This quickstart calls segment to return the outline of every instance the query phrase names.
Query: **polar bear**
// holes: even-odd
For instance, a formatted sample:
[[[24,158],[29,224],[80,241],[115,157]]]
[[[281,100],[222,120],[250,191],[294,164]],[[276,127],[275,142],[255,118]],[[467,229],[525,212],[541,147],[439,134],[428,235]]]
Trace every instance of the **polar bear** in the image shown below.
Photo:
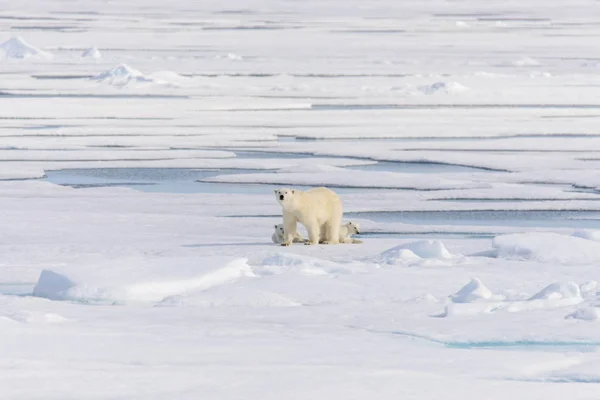
[[[274,190],[276,198],[282,207],[284,227],[284,240],[280,245],[289,246],[293,242],[292,233],[296,231],[298,221],[306,228],[309,238],[304,244],[314,245],[322,241],[323,244],[339,244],[339,232],[343,211],[342,203],[338,195],[333,191],[324,187],[318,187],[306,191],[284,188]]]
[[[339,243],[348,243],[359,244],[363,241],[349,237],[354,234],[360,234],[360,227],[359,223],[349,222],[344,224],[340,227],[339,234]]]
[[[278,225],[274,225],[275,229],[275,231],[272,235],[272,241],[275,243],[281,244],[283,242],[284,238],[284,225],[282,224],[276,224]],[[293,241],[295,243],[301,243],[305,242],[305,240],[298,232],[294,232],[292,235]]]

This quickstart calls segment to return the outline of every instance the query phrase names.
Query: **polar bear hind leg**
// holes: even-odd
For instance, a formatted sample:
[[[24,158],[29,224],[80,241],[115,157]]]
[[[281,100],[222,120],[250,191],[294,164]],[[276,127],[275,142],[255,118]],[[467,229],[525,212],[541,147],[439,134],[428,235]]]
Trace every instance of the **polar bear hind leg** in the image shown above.
[[[326,223],[327,227],[327,233],[326,240],[322,243],[327,244],[339,244],[339,233],[342,216],[341,212],[332,216],[331,220]]]
[[[327,224],[328,223],[325,223],[321,225],[319,229],[320,230],[319,235],[319,244],[322,244],[326,242],[328,237],[329,228]]]

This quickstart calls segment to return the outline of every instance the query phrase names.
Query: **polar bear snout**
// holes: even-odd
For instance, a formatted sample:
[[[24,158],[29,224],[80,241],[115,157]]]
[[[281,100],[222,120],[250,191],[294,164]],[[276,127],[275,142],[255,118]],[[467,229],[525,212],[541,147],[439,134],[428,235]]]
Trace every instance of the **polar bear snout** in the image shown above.
[[[279,197],[280,200],[284,200],[284,195],[280,194]]]

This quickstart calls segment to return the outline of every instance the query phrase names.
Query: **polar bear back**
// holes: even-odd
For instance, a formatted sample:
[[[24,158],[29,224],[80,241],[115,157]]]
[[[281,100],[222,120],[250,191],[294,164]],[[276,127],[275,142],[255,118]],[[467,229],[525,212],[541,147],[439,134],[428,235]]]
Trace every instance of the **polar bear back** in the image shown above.
[[[303,220],[306,215],[316,219],[319,224],[322,224],[329,221],[332,215],[342,214],[342,204],[338,195],[331,190],[324,187],[318,187],[303,192],[297,191],[298,200],[296,203],[297,208],[295,213],[301,222],[306,223]]]

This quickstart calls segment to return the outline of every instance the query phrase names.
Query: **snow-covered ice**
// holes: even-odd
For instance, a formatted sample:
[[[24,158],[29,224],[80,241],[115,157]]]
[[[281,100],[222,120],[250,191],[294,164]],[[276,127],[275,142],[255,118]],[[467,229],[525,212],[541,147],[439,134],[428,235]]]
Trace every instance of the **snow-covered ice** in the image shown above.
[[[307,1],[159,2],[154,0],[57,2],[2,2],[0,21],[0,398],[5,399],[398,399],[596,399],[600,380],[600,242],[600,156],[597,41],[599,30],[596,4],[587,0],[534,2],[446,1]],[[270,241],[273,225],[282,223],[281,210],[271,192],[278,186],[305,188],[322,185],[334,187],[344,201],[344,220],[361,223],[360,244],[280,247]]]

